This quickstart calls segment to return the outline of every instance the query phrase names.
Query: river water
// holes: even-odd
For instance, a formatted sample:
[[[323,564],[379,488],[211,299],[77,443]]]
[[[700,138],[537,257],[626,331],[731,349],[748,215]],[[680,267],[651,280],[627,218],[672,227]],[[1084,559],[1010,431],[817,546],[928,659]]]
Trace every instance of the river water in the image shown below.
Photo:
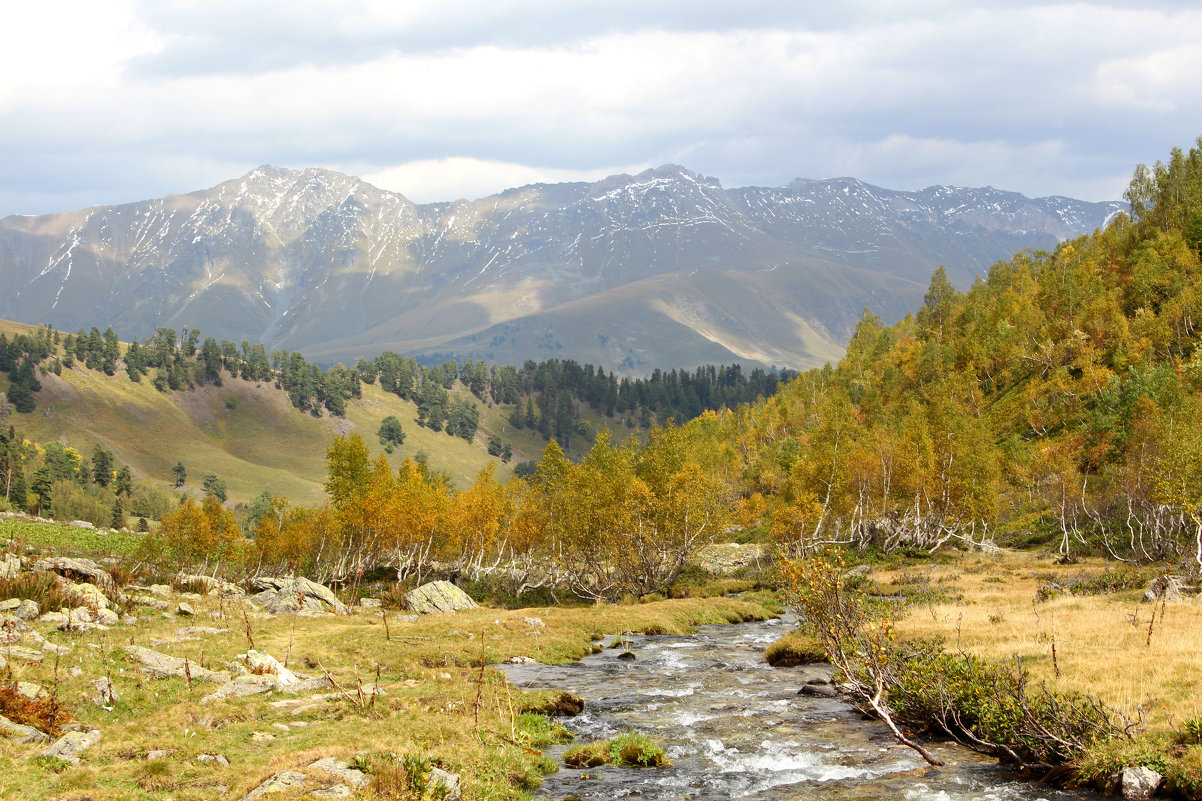
[[[792,625],[787,619],[759,623],[701,627],[696,634],[681,636],[635,636],[571,666],[502,665],[511,683],[525,688],[567,690],[586,699],[586,711],[576,718],[560,719],[576,736],[576,743],[608,738],[627,730],[643,732],[663,745],[674,766],[660,769],[600,768],[577,770],[562,767],[563,745],[548,752],[562,768],[545,779],[537,798],[612,801],[616,799],[719,801],[735,798],[780,801],[899,799],[907,801],[1063,801],[1094,797],[1052,790],[1013,778],[992,760],[951,744],[932,748],[947,766],[931,769],[914,752],[897,744],[882,723],[864,720],[858,712],[839,700],[797,695],[808,679],[824,675],[824,667],[769,668],[762,651]],[[634,653],[635,660],[618,659],[624,649]]]

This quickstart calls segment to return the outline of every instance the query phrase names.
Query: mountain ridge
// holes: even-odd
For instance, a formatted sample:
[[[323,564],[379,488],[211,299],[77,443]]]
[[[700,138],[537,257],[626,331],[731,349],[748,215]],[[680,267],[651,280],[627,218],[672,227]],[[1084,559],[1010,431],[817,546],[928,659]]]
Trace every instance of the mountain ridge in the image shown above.
[[[941,263],[962,287],[994,262],[1025,248],[1040,249],[1104,225],[1123,205],[947,186],[900,193],[849,179],[798,179],[782,187],[723,188],[720,182],[675,164],[589,182],[525,185],[482,198],[420,205],[356,177],[321,168],[295,170],[266,165],[207,189],[134,203],[0,220],[0,272],[15,290],[0,300],[0,316],[69,329],[109,323],[126,336],[146,336],[157,326],[193,326],[234,341],[245,339],[331,361],[369,357],[385,349],[513,361],[557,355],[588,360],[624,372],[695,366],[692,360],[770,365],[771,352],[783,367],[806,368],[837,354],[866,304],[886,319],[897,319],[920,300],[929,274]],[[600,347],[581,354],[564,350],[585,331],[630,330],[628,348]],[[723,297],[704,296],[689,275],[725,274]],[[654,278],[660,304],[630,303],[629,287]],[[540,326],[550,334],[547,346],[523,345]],[[714,310],[759,308],[771,320]],[[558,308],[572,313],[548,326],[545,317]]]

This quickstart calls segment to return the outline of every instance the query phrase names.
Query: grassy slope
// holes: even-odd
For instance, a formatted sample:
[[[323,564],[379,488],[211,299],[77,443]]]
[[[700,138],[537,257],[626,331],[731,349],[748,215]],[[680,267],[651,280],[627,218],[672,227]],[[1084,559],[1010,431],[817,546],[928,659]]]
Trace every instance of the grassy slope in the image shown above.
[[[113,451],[119,462],[129,464],[138,480],[170,487],[175,461],[182,461],[188,470],[188,487],[197,488],[204,473],[214,473],[226,481],[233,500],[247,500],[264,490],[302,504],[321,501],[327,447],[337,434],[360,432],[375,456],[383,452],[374,434],[381,419],[390,414],[401,419],[407,440],[389,459],[396,467],[407,457],[424,451],[433,467],[449,473],[457,485],[466,486],[489,461],[496,463],[499,477],[506,478],[512,469],[486,453],[487,440],[494,427],[507,427],[498,410],[481,407],[481,426],[474,443],[417,426],[415,405],[372,386],[363,386],[363,400],[350,402],[346,419],[310,416],[291,407],[285,394],[272,386],[226,377],[223,386],[168,393],[157,392],[147,381],[132,383],[122,371],[112,377],[77,366],[58,375],[39,376],[44,388],[37,395],[37,410],[28,414],[12,414],[10,420],[26,439],[36,442],[63,441],[87,456],[96,442]],[[504,435],[514,445],[515,459],[536,458],[544,445],[534,437]],[[0,331],[30,333],[35,327],[0,320]],[[6,379],[0,378],[0,391],[6,389]]]

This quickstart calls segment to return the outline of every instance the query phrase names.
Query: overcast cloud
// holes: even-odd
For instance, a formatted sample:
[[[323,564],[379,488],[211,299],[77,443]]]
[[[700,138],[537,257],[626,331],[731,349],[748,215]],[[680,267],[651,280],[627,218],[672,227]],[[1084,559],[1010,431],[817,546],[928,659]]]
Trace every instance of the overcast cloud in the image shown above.
[[[1172,146],[1189,147],[1202,132],[1202,11],[1185,2],[1079,3],[846,2],[821,10],[790,2],[663,2],[314,0],[271,3],[225,0],[47,2],[7,8],[0,34],[0,215],[58,211],[205,188],[266,163],[296,168],[322,166],[349,172],[420,202],[482,196],[522,183],[591,179],[672,162],[720,179],[725,186],[779,185],[798,177],[852,176],[891,189],[915,189],[935,184],[990,185],[1031,195],[1063,194],[1092,200],[1119,199],[1135,164],[1165,158]]]

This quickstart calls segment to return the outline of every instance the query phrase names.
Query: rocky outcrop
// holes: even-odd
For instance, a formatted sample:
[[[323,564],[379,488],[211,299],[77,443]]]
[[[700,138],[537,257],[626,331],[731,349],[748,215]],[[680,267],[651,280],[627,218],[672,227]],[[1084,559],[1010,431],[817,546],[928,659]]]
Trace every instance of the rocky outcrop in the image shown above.
[[[13,740],[19,743],[28,744],[39,744],[48,743],[50,739],[45,733],[33,727],[16,723],[3,716],[0,716],[0,737]]]
[[[270,614],[291,614],[308,615],[337,614],[342,615],[349,614],[349,610],[334,594],[329,588],[302,577],[292,579],[260,578],[253,582],[254,586],[262,591],[251,597],[251,601]]]
[[[49,571],[75,582],[87,582],[102,588],[115,586],[109,574],[94,561],[84,558],[60,557],[53,557],[40,560],[34,564],[34,571]]]
[[[421,614],[460,611],[478,608],[477,604],[462,590],[448,581],[440,580],[425,584],[406,594],[403,599],[404,606],[413,613]]]
[[[206,681],[216,683],[224,683],[230,680],[230,673],[223,671],[211,671],[190,660],[171,656],[140,646],[125,646],[124,651],[142,665],[144,672],[157,676],[186,678],[190,676],[192,680]]]
[[[98,729],[87,732],[68,732],[41,753],[44,757],[60,759],[72,765],[78,765],[80,761],[80,755],[100,741],[102,735]]]
[[[1127,768],[1122,771],[1120,779],[1120,785],[1122,796],[1127,801],[1143,801],[1153,796],[1163,777],[1158,773],[1146,767],[1140,766]]]

